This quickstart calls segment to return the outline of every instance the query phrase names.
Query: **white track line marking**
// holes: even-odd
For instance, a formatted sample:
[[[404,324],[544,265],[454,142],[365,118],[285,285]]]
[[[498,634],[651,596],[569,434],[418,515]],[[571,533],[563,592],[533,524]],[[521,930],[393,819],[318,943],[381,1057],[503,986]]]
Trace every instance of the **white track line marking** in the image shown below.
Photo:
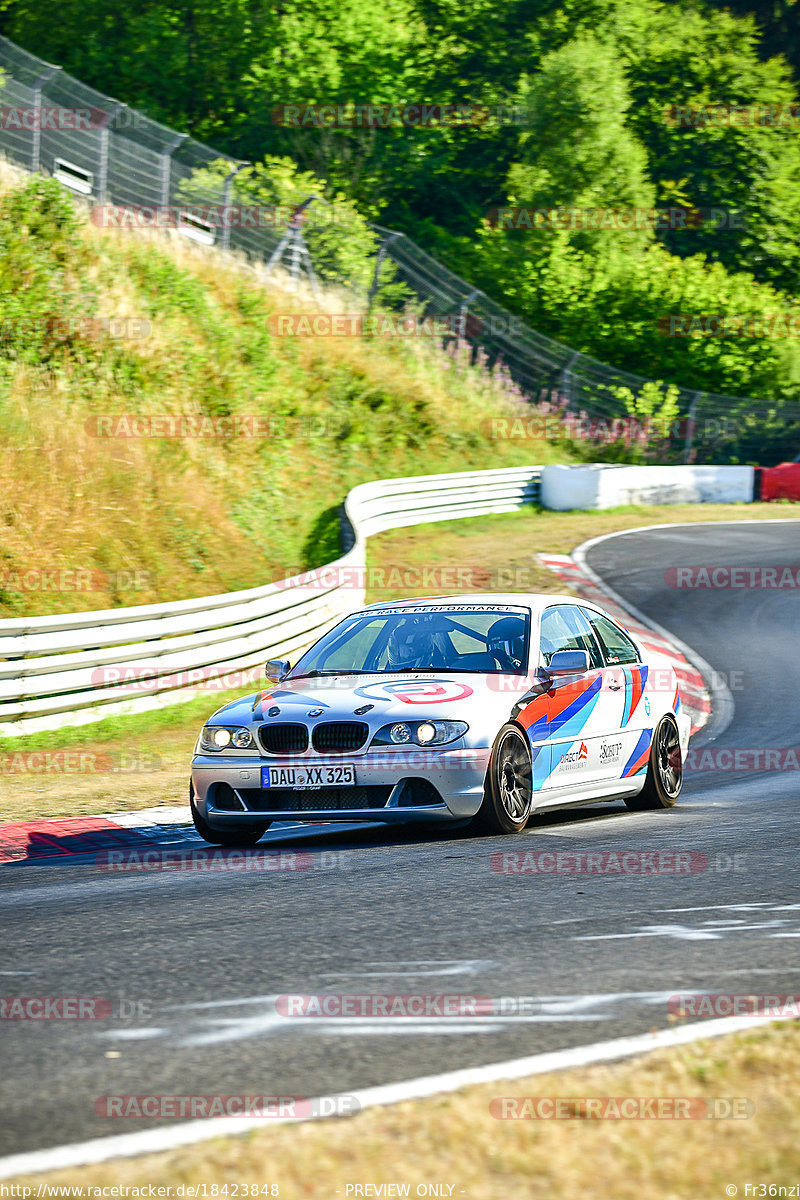
[[[742,1031],[770,1023],[776,1018],[769,1014],[750,1014],[716,1019],[676,1028],[544,1053],[473,1068],[468,1068],[345,1093],[357,1102],[361,1110],[449,1093],[474,1085],[511,1080],[607,1062]],[[299,1122],[292,1118],[224,1117],[183,1123],[8,1156],[0,1159],[0,1180],[20,1175],[96,1164],[113,1159],[167,1151],[216,1138],[246,1133],[274,1125]],[[311,1117],[298,1120],[318,1120],[324,1118]]]
[[[703,730],[703,743],[713,741],[723,733],[733,719],[734,703],[730,690],[706,660],[693,649],[660,624],[649,618],[635,606],[628,602],[589,567],[587,557],[589,550],[607,540],[631,534],[686,527],[692,528],[701,527],[707,528],[713,525],[737,525],[741,522],[686,522],[642,527],[596,537],[581,544],[573,552],[572,557],[595,585],[651,630],[672,643],[700,673],[711,695],[711,715]],[[744,521],[740,524],[756,523]]]

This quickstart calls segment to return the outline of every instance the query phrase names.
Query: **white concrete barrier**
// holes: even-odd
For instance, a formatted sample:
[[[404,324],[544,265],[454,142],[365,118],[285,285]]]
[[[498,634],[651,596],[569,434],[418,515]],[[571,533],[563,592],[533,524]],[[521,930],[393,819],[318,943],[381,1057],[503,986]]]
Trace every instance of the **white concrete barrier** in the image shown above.
[[[749,466],[634,466],[607,464],[591,464],[575,466],[554,465],[543,467],[541,475],[541,502],[544,508],[560,511],[578,509],[603,509],[627,505],[649,505],[710,502],[717,503],[748,503],[753,501],[754,468]]]

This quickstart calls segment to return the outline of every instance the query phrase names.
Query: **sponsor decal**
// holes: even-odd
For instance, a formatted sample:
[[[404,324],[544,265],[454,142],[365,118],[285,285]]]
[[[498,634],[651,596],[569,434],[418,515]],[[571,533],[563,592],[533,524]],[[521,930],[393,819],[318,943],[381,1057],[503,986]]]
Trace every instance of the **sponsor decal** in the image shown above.
[[[617,741],[609,743],[603,742],[600,747],[600,764],[616,763],[620,761],[623,745],[623,741]]]
[[[485,604],[475,605],[427,605],[409,604],[405,602],[397,602],[393,607],[379,608],[368,608],[354,615],[358,617],[369,616],[379,616],[414,615],[422,613],[445,613],[449,615],[456,615],[466,613],[481,613],[502,612],[526,613],[528,610],[521,606],[511,605],[489,605]]]
[[[473,689],[465,684],[449,680],[430,679],[424,680],[415,680],[403,679],[380,684],[370,685],[355,689],[355,694],[368,699],[395,699],[407,704],[424,704],[445,703],[465,699],[473,694]]]
[[[558,764],[563,770],[577,769],[588,760],[588,749],[585,742],[581,741],[579,747],[561,755]]]

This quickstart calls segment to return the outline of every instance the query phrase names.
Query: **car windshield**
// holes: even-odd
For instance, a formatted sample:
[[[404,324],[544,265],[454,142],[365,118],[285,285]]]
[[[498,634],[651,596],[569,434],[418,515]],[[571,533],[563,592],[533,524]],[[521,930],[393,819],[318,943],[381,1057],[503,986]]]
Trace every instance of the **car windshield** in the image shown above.
[[[359,613],[345,619],[299,659],[287,678],[341,674],[394,673],[413,671],[444,670],[449,672],[524,673],[528,662],[530,621],[530,610],[508,606],[465,607],[416,607],[404,610],[380,609]]]

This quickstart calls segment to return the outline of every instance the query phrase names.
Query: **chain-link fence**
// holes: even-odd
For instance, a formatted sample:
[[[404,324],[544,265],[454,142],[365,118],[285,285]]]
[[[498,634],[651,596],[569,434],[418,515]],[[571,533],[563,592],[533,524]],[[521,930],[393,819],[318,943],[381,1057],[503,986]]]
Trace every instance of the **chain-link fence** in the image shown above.
[[[526,399],[564,428],[581,428],[589,440],[611,440],[614,422],[630,416],[621,388],[638,397],[649,379],[599,362],[525,326],[521,320],[443,266],[403,234],[373,225],[375,259],[370,280],[347,271],[324,238],[304,237],[302,223],[284,216],[283,223],[215,220],[207,214],[248,204],[248,192],[236,180],[244,165],[96,91],[6,39],[0,38],[1,91],[0,152],[29,171],[47,173],[95,206],[146,207],[170,212],[170,223],[193,240],[242,252],[272,268],[280,262],[296,277],[306,268],[313,284],[315,272],[356,292],[364,306],[402,307],[410,295],[423,314],[456,318],[455,332],[472,347],[472,357],[507,373]],[[679,416],[661,448],[684,461],[760,460],[767,431],[784,456],[800,448],[800,404],[738,397],[679,388],[677,398]]]

